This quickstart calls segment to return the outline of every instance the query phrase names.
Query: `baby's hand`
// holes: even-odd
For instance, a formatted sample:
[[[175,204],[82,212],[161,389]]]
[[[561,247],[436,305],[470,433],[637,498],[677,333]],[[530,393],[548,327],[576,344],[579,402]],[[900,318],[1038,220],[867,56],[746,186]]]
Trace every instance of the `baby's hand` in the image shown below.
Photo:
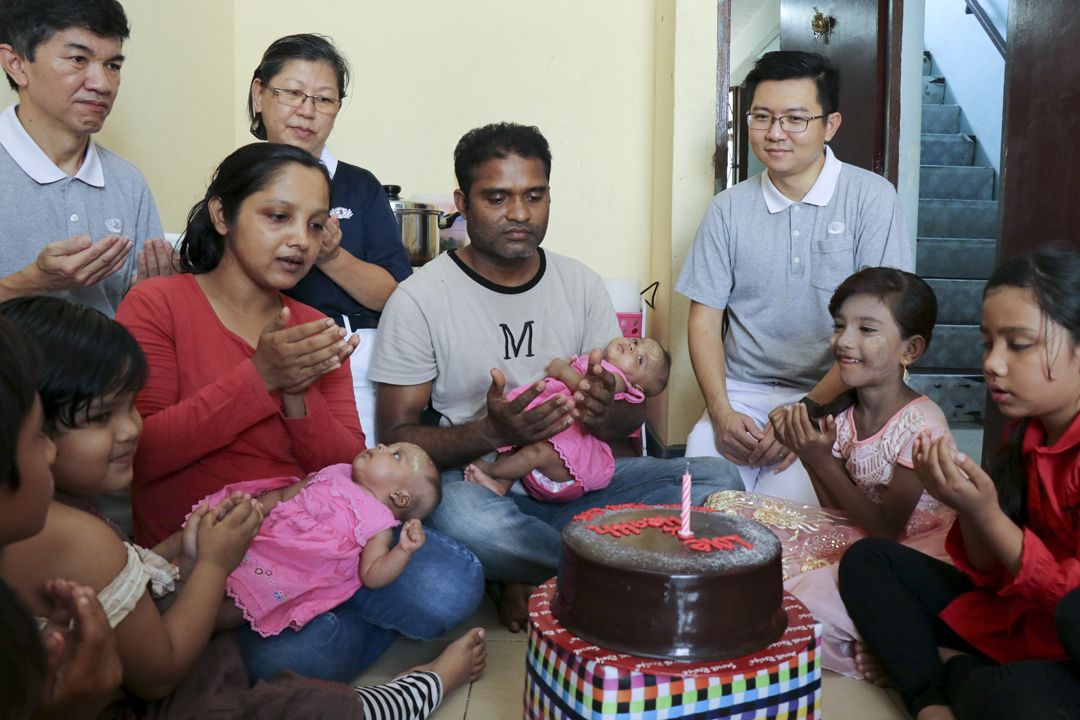
[[[198,563],[207,562],[216,564],[227,572],[231,572],[241,561],[248,546],[257,533],[263,517],[261,507],[257,501],[247,497],[222,513],[220,509],[224,503],[202,517],[198,533]]]
[[[182,578],[188,577],[198,558],[198,538],[199,528],[204,518],[211,510],[205,503],[191,513],[182,530],[182,553],[178,564]],[[239,504],[251,500],[251,495],[240,491],[235,491],[212,509],[213,514],[220,520],[234,507]]]
[[[410,519],[403,524],[399,538],[398,547],[410,555],[423,546],[426,538],[424,529],[420,520],[416,519]]]

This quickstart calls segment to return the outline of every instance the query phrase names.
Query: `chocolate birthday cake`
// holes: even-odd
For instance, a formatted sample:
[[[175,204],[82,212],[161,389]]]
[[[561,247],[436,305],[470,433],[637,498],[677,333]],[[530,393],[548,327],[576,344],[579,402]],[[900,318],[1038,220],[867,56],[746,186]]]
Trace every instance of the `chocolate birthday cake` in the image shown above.
[[[558,580],[552,611],[565,628],[603,648],[638,656],[689,661],[728,659],[756,651],[777,640],[784,632],[788,621],[782,603],[781,544],[765,526],[739,517],[696,510],[691,513],[692,538],[679,537],[680,520],[678,507],[640,506],[617,506],[580,513],[563,531]]]

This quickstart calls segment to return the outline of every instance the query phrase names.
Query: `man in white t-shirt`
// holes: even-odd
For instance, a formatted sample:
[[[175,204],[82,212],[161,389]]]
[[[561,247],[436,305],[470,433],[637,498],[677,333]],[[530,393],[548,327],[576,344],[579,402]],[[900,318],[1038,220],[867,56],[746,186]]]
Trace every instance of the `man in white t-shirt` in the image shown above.
[[[620,333],[615,313],[601,279],[581,263],[540,249],[548,223],[550,152],[546,141],[536,128],[504,123],[471,130],[455,149],[456,205],[466,218],[470,244],[458,252],[442,254],[399,285],[384,309],[369,377],[378,383],[376,410],[378,436],[386,442],[411,441],[426,449],[443,471],[444,500],[429,520],[436,529],[464,543],[480,558],[488,578],[503,583],[499,616],[513,632],[525,627],[527,588],[555,575],[560,547],[559,530],[576,514],[588,508],[627,502],[678,503],[685,461],[630,457],[625,437],[643,422],[644,406],[612,401],[614,377],[600,368],[600,348]],[[576,420],[611,445],[617,458],[615,473],[609,487],[566,503],[545,503],[514,491],[503,497],[482,486],[462,481],[461,467],[504,446],[525,446],[550,437]],[[525,407],[538,395],[548,362],[555,357],[591,353],[589,375],[575,388],[573,402],[559,395],[526,412]],[[734,468],[717,459],[689,459],[697,504],[714,491],[742,487]],[[506,390],[532,382],[536,386],[509,402]],[[428,404],[440,417],[437,427],[421,421]]]

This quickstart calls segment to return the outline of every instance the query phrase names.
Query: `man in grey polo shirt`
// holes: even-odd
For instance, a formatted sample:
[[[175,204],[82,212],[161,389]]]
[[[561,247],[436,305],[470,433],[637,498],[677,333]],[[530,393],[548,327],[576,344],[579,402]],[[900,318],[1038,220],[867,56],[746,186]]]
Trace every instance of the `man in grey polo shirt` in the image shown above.
[[[721,455],[739,466],[746,489],[817,505],[817,499],[804,468],[775,438],[767,416],[772,409],[807,398],[813,403],[825,403],[843,392],[829,346],[833,324],[826,305],[837,284],[861,267],[885,265],[912,270],[911,246],[894,188],[882,177],[839,161],[826,145],[840,127],[838,70],[818,54],[782,51],[765,54],[746,78],[746,91],[752,98],[747,120],[751,147],[767,171],[716,195],[706,212],[675,289],[692,300],[688,331],[692,365],[706,402],[706,411],[687,438],[687,456]],[[728,323],[726,337],[722,332],[725,309]]]
[[[101,129],[116,98],[120,82],[122,41],[130,34],[125,13],[117,0],[6,0],[0,18],[0,60],[12,88],[18,92],[18,101],[0,115],[0,300],[29,294],[55,294],[97,309],[111,316],[139,270],[140,277],[171,272],[171,251],[161,242],[162,228],[152,196],[141,174],[129,163],[91,141],[91,135]]]

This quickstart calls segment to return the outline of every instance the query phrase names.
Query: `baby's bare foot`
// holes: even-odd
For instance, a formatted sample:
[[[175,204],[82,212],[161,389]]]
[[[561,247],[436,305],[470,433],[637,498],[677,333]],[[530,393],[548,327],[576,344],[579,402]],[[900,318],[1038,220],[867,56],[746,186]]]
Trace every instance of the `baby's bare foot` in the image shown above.
[[[481,628],[473,628],[452,643],[432,662],[414,668],[410,671],[431,671],[439,676],[443,685],[444,696],[466,682],[472,682],[478,679],[486,665],[486,652],[485,631]]]
[[[856,641],[853,646],[856,670],[868,681],[880,687],[889,687],[890,683],[882,665],[866,644],[861,641]]]
[[[481,485],[501,496],[505,496],[508,492],[512,484],[512,481],[495,479],[486,472],[489,463],[482,461],[477,461],[469,465],[464,470],[464,476],[466,481]]]

